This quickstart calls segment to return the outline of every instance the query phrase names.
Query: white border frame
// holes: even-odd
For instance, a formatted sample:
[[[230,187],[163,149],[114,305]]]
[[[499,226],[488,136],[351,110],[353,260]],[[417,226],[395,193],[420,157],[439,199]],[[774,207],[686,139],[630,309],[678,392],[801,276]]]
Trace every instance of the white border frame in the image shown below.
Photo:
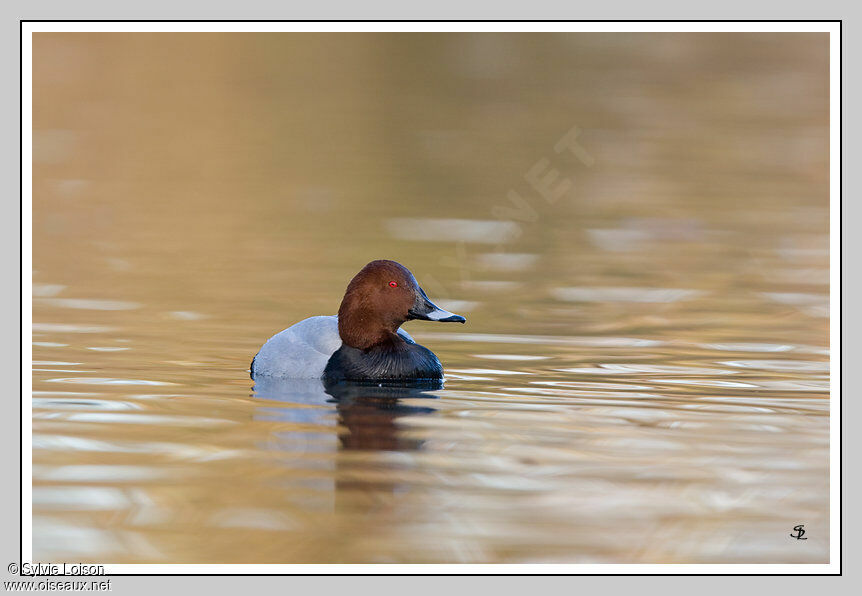
[[[191,564],[105,564],[106,575],[200,574],[205,575],[240,574],[618,574],[841,574],[841,471],[840,467],[841,441],[841,402],[840,290],[841,184],[841,24],[837,22],[684,21],[598,22],[472,22],[429,21],[415,22],[328,22],[324,21],[304,22],[230,22],[138,21],[56,22],[21,22],[22,47],[22,280],[30,279],[32,267],[32,34],[39,32],[620,32],[825,32],[830,34],[830,450],[830,564],[820,564],[377,564],[239,564],[227,565]],[[32,343],[22,336],[22,354],[30,354],[29,360],[22,357],[22,407],[22,436],[21,464],[22,482],[21,501],[23,561],[32,563]],[[32,329],[32,285],[25,281],[21,287],[22,329]]]

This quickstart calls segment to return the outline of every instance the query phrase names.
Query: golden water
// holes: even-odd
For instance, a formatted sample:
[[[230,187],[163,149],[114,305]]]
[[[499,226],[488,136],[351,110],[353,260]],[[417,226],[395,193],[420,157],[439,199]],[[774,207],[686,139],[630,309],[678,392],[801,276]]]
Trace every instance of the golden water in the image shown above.
[[[828,56],[826,35],[765,34],[392,35],[37,34],[34,45],[33,560],[176,563],[409,562],[824,562],[828,560]],[[246,369],[265,338],[306,316],[335,313],[346,283],[364,262],[392,258],[410,267],[433,300],[468,319],[467,326],[411,322],[406,329],[439,356],[448,374],[445,389],[424,394],[330,396],[316,383],[283,383],[254,389]],[[544,196],[535,189],[550,167],[558,172]],[[789,537],[801,523],[808,541]]]

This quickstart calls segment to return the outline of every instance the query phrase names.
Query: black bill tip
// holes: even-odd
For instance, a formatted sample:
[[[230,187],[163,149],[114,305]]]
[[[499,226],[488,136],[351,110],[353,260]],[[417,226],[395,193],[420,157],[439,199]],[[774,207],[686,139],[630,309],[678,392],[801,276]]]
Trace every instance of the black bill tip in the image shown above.
[[[453,322],[466,323],[466,319],[462,316],[452,314],[454,315],[449,316],[445,318],[438,319],[439,322]]]

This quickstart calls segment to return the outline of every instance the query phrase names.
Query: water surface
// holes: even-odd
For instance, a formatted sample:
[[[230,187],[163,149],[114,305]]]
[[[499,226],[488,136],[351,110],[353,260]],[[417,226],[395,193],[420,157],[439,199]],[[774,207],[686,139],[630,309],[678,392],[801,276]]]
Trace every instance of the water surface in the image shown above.
[[[809,563],[828,561],[828,55],[826,34],[581,35],[34,35],[33,560],[170,563],[424,562]],[[392,258],[410,267],[433,300],[468,319],[467,326],[411,322],[406,329],[443,360],[447,379],[443,390],[327,393],[318,381],[252,384],[247,365],[265,338],[306,316],[335,313],[349,277],[374,258]],[[805,524],[808,541],[789,538],[797,524]]]

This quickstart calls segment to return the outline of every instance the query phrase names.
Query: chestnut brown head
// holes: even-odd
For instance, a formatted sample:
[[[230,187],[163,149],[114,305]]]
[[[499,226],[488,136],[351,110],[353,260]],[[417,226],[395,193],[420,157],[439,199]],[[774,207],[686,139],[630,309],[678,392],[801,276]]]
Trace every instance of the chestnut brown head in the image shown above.
[[[345,344],[360,349],[367,349],[374,345],[388,341],[397,341],[397,330],[406,320],[417,319],[445,322],[466,322],[463,317],[441,309],[433,304],[419,285],[411,272],[401,264],[390,260],[376,260],[367,264],[349,283],[338,313],[338,324],[340,337]]]

